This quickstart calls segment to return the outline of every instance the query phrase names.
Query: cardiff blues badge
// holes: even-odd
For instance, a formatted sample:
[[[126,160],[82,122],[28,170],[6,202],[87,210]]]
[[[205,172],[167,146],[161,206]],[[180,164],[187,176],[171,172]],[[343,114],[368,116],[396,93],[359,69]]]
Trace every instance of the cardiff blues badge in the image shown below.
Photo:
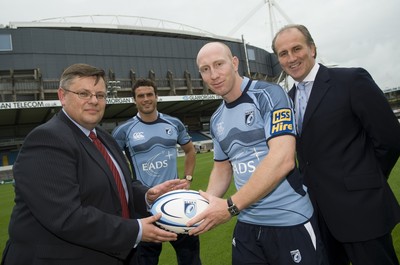
[[[254,122],[255,118],[255,115],[254,110],[252,110],[245,113],[245,123],[247,126],[251,126]]]
[[[185,214],[188,218],[192,218],[196,215],[197,211],[196,202],[194,201],[185,201],[184,210]]]
[[[290,253],[294,262],[296,263],[300,263],[302,259],[300,251],[297,249],[298,250],[294,250],[290,251]]]
[[[168,128],[165,128],[165,131],[167,135],[172,135],[172,130],[169,126]]]

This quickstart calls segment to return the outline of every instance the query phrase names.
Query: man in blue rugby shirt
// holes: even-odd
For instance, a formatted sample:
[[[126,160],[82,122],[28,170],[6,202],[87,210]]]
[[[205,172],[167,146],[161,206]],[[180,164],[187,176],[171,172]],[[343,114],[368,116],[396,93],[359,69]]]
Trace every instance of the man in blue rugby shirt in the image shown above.
[[[197,62],[203,80],[214,93],[223,97],[223,101],[212,117],[210,123],[214,146],[214,165],[206,192],[200,192],[211,203],[208,209],[191,220],[188,225],[204,220],[197,228],[191,230],[190,234],[198,235],[228,221],[234,216],[238,215],[238,221],[234,231],[232,245],[232,264],[265,264],[276,265],[299,264],[326,264],[324,251],[313,213],[313,208],[295,163],[295,138],[296,132],[291,100],[279,85],[251,80],[238,74],[239,59],[233,56],[228,46],[219,42],[212,42],[203,46],[198,53]],[[233,176],[237,192],[227,199],[220,198],[227,192]]]
[[[176,145],[179,144],[185,153],[184,173],[184,177],[187,181],[187,187],[189,189],[195,165],[195,149],[190,137],[183,124],[179,119],[170,116],[157,111],[157,88],[154,82],[148,79],[138,79],[133,88],[133,97],[138,111],[137,115],[115,129],[113,135],[122,150],[124,150],[135,171],[137,179],[141,181],[145,186],[151,187],[169,180],[178,178],[177,165],[177,152]],[[200,245],[198,236],[178,235],[178,240],[171,243],[176,252],[179,265],[194,265],[201,264],[199,251]],[[143,242],[138,245],[136,256],[136,260],[138,264],[152,265],[158,264],[159,256],[162,249],[162,243],[151,243]]]

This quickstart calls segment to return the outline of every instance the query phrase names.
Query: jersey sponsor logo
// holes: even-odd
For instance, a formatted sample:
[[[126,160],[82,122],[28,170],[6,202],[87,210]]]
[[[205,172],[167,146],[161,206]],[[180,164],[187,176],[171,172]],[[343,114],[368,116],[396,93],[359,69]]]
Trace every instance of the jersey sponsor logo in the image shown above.
[[[232,165],[232,169],[234,172],[236,176],[237,176],[241,174],[247,175],[245,174],[250,174],[254,172],[260,160],[262,160],[266,154],[266,151],[258,151],[254,146],[253,148],[249,148],[243,149],[243,151],[233,157],[231,161]],[[237,162],[240,161],[242,162]]]
[[[245,114],[245,123],[247,126],[251,126],[254,122],[255,118],[255,115],[254,110],[250,110],[252,111],[247,111]]]
[[[271,124],[270,135],[272,136],[284,133],[288,133],[292,132],[294,128],[292,110],[288,108],[283,108],[285,109],[279,109],[272,112]]]
[[[294,262],[296,263],[300,263],[302,259],[302,257],[300,251],[297,249],[295,250],[290,251],[290,253]]]
[[[136,140],[142,140],[146,137],[144,137],[144,132],[134,132],[133,135],[133,139]]]
[[[173,156],[173,154],[168,151],[169,152],[162,151],[149,159],[144,163],[141,164],[142,168],[142,170],[148,174],[148,175],[155,176],[153,177],[159,176],[159,170],[163,168],[167,168],[169,166],[168,164],[168,160],[170,160]],[[163,159],[161,158],[165,157],[168,159]]]
[[[150,171],[152,172],[159,169],[168,167],[168,163],[167,160],[164,160],[160,161],[153,161],[145,163],[142,164],[142,167],[143,171]]]
[[[241,162],[232,164],[232,168],[236,175],[248,173],[251,173],[255,171],[256,167],[255,161],[250,161],[246,163]]]

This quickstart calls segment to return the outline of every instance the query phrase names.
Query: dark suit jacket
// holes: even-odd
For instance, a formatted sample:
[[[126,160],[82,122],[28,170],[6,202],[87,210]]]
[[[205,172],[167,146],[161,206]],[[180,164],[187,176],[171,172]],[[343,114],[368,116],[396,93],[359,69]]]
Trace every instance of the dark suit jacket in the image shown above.
[[[341,242],[351,242],[368,240],[389,233],[400,220],[400,210],[399,205],[386,180],[400,153],[400,126],[384,95],[366,70],[359,68],[327,68],[321,65],[315,80],[305,113],[302,133],[297,139],[297,155],[300,169],[305,178],[305,185],[309,187],[309,193],[316,209],[322,215],[332,234]],[[294,86],[289,92],[289,96],[294,100],[295,92]]]
[[[61,111],[48,122],[34,129],[26,138],[14,165],[15,191],[15,204],[9,226],[9,240],[3,254],[6,265],[15,264],[79,264],[122,264],[124,259],[132,253],[139,229],[137,220],[121,218],[121,208],[114,179],[110,170],[101,154],[90,139]],[[145,193],[147,189],[138,182],[132,182],[130,170],[123,155],[115,141],[109,134],[100,128],[96,128],[97,134],[121,167],[128,185],[130,214],[134,217],[135,210],[145,211]]]

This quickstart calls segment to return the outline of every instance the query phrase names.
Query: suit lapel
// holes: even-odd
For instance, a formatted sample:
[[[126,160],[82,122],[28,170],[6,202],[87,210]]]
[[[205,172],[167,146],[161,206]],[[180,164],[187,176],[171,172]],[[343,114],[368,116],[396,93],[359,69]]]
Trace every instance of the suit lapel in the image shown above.
[[[296,87],[294,84],[288,93],[289,96],[292,100],[292,102],[295,102],[295,97]]]
[[[83,140],[81,140],[81,142],[84,147],[87,151],[89,155],[93,158],[94,162],[97,163],[100,168],[104,171],[112,186],[115,193],[118,195],[118,192],[114,177],[111,171],[111,170],[102,154],[100,152],[92,142],[88,139],[87,140],[89,141]]]
[[[320,65],[318,72],[314,81],[311,93],[308,102],[304,116],[302,128],[303,132],[307,126],[308,123],[317,109],[321,101],[326,94],[330,87],[329,82],[328,84],[329,78],[328,69],[322,65]]]
[[[99,138],[111,154],[116,162],[117,162],[123,174],[124,179],[127,186],[128,196],[129,200],[128,203],[132,201],[133,197],[131,188],[131,185],[130,185],[132,181],[130,177],[131,173],[130,169],[126,166],[126,161],[124,161],[124,157],[120,155],[121,150],[117,149],[116,149],[115,145],[110,144],[104,132],[97,128],[96,127],[97,134]],[[114,178],[111,173],[113,186],[116,193],[117,194],[119,194],[116,186]],[[108,169],[108,165],[106,163],[107,167]],[[111,170],[108,171],[111,172]]]
[[[119,196],[118,190],[115,182],[114,177],[107,163],[102,155],[96,147],[86,135],[65,115],[63,111],[61,111],[57,114],[59,118],[70,127],[74,134],[80,142],[89,155],[93,158],[93,160],[104,172],[112,186],[116,196]],[[127,181],[127,175],[129,178],[130,174],[126,175],[127,173],[119,156],[116,154],[115,149],[111,148],[107,143],[103,144],[108,148],[116,161],[117,161],[124,175],[128,188],[129,195],[130,201],[132,196],[130,188],[130,182]],[[96,128],[99,138],[103,143],[108,141],[103,141],[104,137],[103,133],[102,133],[101,129]]]

